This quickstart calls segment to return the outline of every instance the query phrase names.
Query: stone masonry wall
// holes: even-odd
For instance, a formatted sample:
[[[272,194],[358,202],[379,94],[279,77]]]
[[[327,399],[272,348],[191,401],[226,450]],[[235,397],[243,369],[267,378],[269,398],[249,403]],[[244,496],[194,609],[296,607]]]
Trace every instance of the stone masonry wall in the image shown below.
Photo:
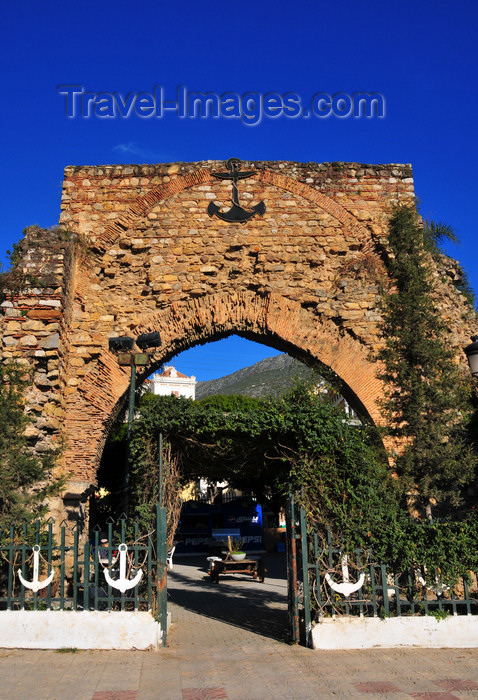
[[[223,162],[210,162],[128,166],[66,167],[60,225],[79,238],[77,253],[61,283],[38,296],[7,297],[3,322],[4,356],[23,357],[36,364],[36,378],[30,399],[36,401],[41,441],[61,433],[65,443],[61,466],[81,490],[93,483],[107,432],[126,396],[129,377],[108,349],[109,337],[159,330],[164,343],[152,356],[147,375],[184,348],[236,333],[287,352],[312,366],[329,365],[342,380],[347,398],[375,421],[380,422],[377,400],[383,391],[369,354],[379,346],[377,302],[378,282],[385,274],[387,223],[393,203],[413,201],[414,194],[411,166],[267,162],[243,163],[242,169],[256,169],[256,175],[238,182],[240,202],[246,209],[263,200],[267,211],[243,224],[228,224],[206,213],[211,200],[225,209],[230,207],[231,186],[213,177],[212,173],[225,170]],[[436,276],[442,310],[460,361],[461,346],[467,342],[477,318],[461,293],[454,286],[456,270],[446,259]],[[55,309],[59,317],[42,319],[26,315],[41,308]],[[56,422],[43,425],[51,410]],[[47,338],[58,347],[41,347]]]
[[[32,425],[28,427],[28,435],[37,452],[41,452],[58,447],[65,414],[64,405],[64,381],[65,335],[70,316],[70,306],[68,292],[71,287],[72,242],[59,230],[46,231],[34,225],[26,230],[18,251],[19,260],[14,277],[6,280],[2,307],[2,360],[17,360],[32,369],[32,383],[26,394],[28,409],[34,419]]]

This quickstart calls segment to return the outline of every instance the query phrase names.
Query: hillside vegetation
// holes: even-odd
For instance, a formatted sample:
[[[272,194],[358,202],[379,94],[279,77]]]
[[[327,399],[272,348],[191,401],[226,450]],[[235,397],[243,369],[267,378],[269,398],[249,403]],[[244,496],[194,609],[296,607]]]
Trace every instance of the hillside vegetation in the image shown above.
[[[196,399],[199,400],[206,397],[218,394],[225,395],[235,394],[260,398],[266,396],[278,396],[291,387],[296,379],[311,381],[314,377],[314,371],[299,361],[285,354],[281,354],[273,357],[267,358],[251,366],[217,379],[208,381],[198,382],[196,388]]]

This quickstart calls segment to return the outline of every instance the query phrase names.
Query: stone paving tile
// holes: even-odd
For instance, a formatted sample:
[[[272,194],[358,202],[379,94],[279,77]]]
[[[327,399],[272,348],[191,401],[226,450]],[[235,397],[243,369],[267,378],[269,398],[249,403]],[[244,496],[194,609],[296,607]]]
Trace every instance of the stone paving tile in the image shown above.
[[[367,681],[365,682],[354,682],[353,685],[356,689],[363,693],[382,694],[389,694],[399,692],[399,688],[389,682],[385,681]]]
[[[449,693],[443,692],[431,691],[433,692],[416,693],[412,693],[410,697],[415,698],[418,700],[459,700],[458,696]]]
[[[194,687],[190,688],[183,688],[182,692],[183,700],[220,700],[228,697],[224,688],[220,687],[203,687],[201,688]]]
[[[450,678],[450,679],[439,680],[435,681],[437,685],[447,691],[471,691],[475,690],[478,691],[478,683],[476,683],[470,680],[460,679],[454,679]],[[476,693],[478,696],[478,692]]]
[[[111,691],[99,691],[94,693],[92,700],[137,700],[137,692],[128,690],[113,690]]]

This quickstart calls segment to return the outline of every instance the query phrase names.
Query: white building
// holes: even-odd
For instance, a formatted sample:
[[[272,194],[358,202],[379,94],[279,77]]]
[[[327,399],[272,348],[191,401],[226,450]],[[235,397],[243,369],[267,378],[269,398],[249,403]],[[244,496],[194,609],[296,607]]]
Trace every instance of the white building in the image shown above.
[[[189,377],[181,373],[171,366],[165,366],[163,373],[154,373],[149,379],[148,388],[153,394],[165,396],[170,395],[181,396],[195,400],[196,376]]]

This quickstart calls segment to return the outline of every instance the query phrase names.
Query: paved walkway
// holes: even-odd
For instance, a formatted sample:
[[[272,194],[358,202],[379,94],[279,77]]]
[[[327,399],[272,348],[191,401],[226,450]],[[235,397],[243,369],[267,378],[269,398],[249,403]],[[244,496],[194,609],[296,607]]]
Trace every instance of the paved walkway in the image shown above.
[[[210,583],[201,560],[178,559],[170,575],[169,588],[173,625],[170,631],[167,648],[154,652],[128,652],[80,651],[72,654],[48,651],[0,650],[0,698],[50,700],[204,700],[220,698],[231,700],[276,700],[342,698],[449,700],[460,698],[478,698],[478,650],[435,650],[413,649],[321,652],[288,645],[283,641],[286,628],[286,592],[283,563],[278,555],[267,562],[268,577],[263,585],[240,575],[223,577],[217,586]]]

